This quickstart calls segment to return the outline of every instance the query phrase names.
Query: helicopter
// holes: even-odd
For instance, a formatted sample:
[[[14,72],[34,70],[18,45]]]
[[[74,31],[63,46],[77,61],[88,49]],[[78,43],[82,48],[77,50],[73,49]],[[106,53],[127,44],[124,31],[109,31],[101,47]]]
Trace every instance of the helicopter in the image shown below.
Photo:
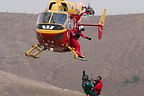
[[[36,36],[38,43],[30,48],[26,53],[25,51],[25,56],[36,58],[38,58],[37,55],[46,50],[56,52],[71,52],[74,54],[74,58],[77,59],[78,59],[78,55],[76,53],[75,48],[72,47],[70,42],[71,34],[72,29],[79,26],[98,26],[98,39],[101,39],[104,26],[104,23],[106,15],[106,9],[104,9],[98,24],[89,24],[81,23],[81,18],[83,14],[92,15],[94,15],[95,12],[94,11],[90,6],[87,7],[82,5],[82,4],[77,5],[76,3],[63,0],[51,0],[48,4],[47,8],[45,10],[38,14],[35,30]],[[36,51],[33,55],[32,53],[35,49]]]

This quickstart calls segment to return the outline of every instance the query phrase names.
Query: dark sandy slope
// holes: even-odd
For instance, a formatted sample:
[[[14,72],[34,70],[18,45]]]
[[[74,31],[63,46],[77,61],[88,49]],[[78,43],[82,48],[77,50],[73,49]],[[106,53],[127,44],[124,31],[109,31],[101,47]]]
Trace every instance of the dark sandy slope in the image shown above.
[[[104,31],[102,40],[97,39],[97,27],[86,27],[86,31],[84,33],[88,36],[92,38],[92,41],[89,41],[82,38],[80,39],[81,49],[82,52],[85,56],[88,61],[84,62],[73,59],[73,56],[71,52],[67,53],[59,53],[49,52],[45,51],[38,56],[41,58],[36,59],[25,57],[24,52],[28,50],[33,45],[37,43],[35,36],[35,31],[34,31],[36,19],[37,16],[32,14],[5,13],[0,13],[0,75],[0,81],[3,81],[2,73],[5,72],[12,77],[15,76],[31,79],[40,83],[44,83],[43,82],[59,87],[72,90],[81,91],[82,93],[81,83],[81,79],[82,71],[85,70],[90,76],[92,72],[94,78],[100,74],[103,78],[103,90],[101,96],[144,96],[144,90],[143,92],[144,86],[144,14],[117,15],[113,16],[107,16],[106,19]],[[99,17],[94,17],[84,17],[82,22],[98,22]],[[26,96],[23,91],[21,96]],[[8,82],[7,86],[10,84]],[[11,94],[7,96],[12,96]]]

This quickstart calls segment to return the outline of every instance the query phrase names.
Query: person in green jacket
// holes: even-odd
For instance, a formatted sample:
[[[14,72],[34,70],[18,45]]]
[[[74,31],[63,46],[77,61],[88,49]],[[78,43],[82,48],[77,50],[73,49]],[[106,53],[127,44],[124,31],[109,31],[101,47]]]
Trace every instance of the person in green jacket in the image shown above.
[[[87,95],[94,96],[98,96],[93,90],[94,85],[93,85],[89,79],[89,77],[86,73],[85,75],[85,71],[83,71],[82,80],[82,88],[83,88],[86,95],[89,96]]]

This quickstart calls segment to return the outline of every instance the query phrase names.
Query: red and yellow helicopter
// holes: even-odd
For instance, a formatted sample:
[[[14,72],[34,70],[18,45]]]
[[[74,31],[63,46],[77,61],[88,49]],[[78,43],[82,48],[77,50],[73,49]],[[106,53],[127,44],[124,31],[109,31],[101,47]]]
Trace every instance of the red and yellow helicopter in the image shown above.
[[[74,54],[74,58],[77,59],[78,59],[78,55],[77,55],[75,50],[71,45],[70,39],[71,31],[74,27],[77,27],[81,25],[86,26],[98,26],[98,39],[101,39],[102,37],[102,33],[104,25],[104,23],[106,15],[106,9],[104,9],[104,10],[98,24],[84,24],[80,23],[81,16],[84,14],[90,15],[91,13],[93,16],[94,12],[94,11],[90,6],[86,7],[81,4],[78,5],[72,2],[67,1],[63,0],[53,0],[48,3],[48,7],[42,12],[38,14],[35,30],[36,34],[36,37],[38,41],[38,44],[37,44],[30,49],[29,51],[25,52],[25,55],[30,57],[37,58],[37,55],[43,51],[46,50],[50,50],[56,52],[70,52],[70,51]],[[32,52],[35,48],[37,50],[33,55]]]

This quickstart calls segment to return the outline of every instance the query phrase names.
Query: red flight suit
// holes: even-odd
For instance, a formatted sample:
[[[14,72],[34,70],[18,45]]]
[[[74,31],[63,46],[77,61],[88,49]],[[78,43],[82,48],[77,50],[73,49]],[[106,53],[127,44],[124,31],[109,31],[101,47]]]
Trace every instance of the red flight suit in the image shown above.
[[[98,95],[100,95],[100,93],[102,89],[102,80],[99,81],[98,80],[93,89],[93,91]]]
[[[87,38],[88,37],[84,35],[81,31],[76,28],[74,28],[72,29],[71,42],[71,46],[75,48],[77,55],[80,56],[85,57],[81,54],[80,49],[80,45],[77,39],[80,38],[81,35],[83,38]]]

